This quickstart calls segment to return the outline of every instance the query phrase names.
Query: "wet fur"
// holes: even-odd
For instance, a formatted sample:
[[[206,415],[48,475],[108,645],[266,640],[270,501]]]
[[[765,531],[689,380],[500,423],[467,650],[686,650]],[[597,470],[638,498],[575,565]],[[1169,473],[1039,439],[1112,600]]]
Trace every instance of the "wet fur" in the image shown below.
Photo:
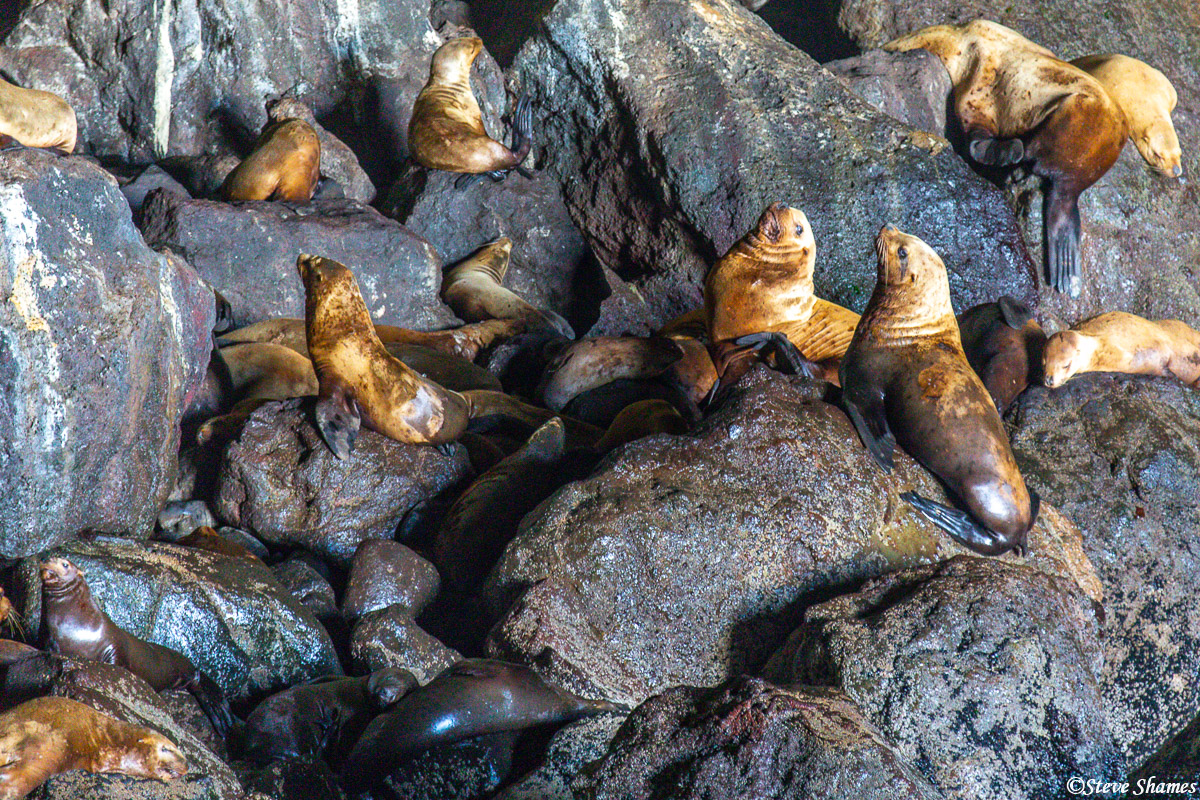
[[[1061,331],[1050,337],[1045,346],[1043,368],[1046,385],[1057,388],[1075,375],[1087,372],[1106,372],[1173,377],[1187,385],[1200,387],[1200,332],[1177,320],[1152,321],[1126,312],[1108,312],[1081,323],[1068,331]]]
[[[320,142],[313,127],[301,119],[286,119],[267,125],[256,142],[253,150],[226,178],[221,187],[221,197],[233,201],[276,200],[307,204],[311,200],[319,179],[320,171]]]

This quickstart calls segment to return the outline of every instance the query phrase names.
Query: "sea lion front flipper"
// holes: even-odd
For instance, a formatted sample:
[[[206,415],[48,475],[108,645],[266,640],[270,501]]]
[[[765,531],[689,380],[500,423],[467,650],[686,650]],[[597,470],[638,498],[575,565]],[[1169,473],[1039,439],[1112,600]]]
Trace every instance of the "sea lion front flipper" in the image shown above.
[[[342,388],[328,390],[323,386],[316,405],[315,413],[317,426],[324,440],[336,457],[343,460],[348,458],[354,447],[354,443],[361,426],[361,418],[356,402],[346,389]]]
[[[1005,324],[1015,330],[1020,330],[1033,318],[1033,314],[1027,305],[1005,294],[998,299],[997,304]]]
[[[775,367],[786,374],[798,374],[808,378],[814,378],[823,373],[821,368],[802,354],[794,344],[782,333],[776,331],[748,334],[734,339],[733,344],[742,347],[750,347],[762,357],[769,354],[775,355]]]
[[[196,700],[220,737],[225,740],[238,722],[233,716],[224,693],[220,687],[202,671],[197,670],[193,678],[184,687]]]
[[[1050,191],[1046,195],[1044,217],[1046,257],[1050,283],[1058,291],[1077,298],[1080,294],[1082,285],[1080,250],[1080,214],[1078,206],[1078,194],[1063,190],[1057,183],[1052,183]]]
[[[901,493],[900,497],[910,504],[929,520],[945,531],[957,542],[971,550],[982,555],[993,556],[1000,555],[1012,549],[1024,551],[1023,535],[1019,540],[1014,540],[985,528],[966,512],[951,508],[919,495],[915,491]]]
[[[506,171],[494,170],[486,173],[486,176],[496,183],[502,182],[505,178],[507,174]]]
[[[523,94],[517,102],[512,119],[512,133],[510,149],[517,163],[516,169],[525,177],[532,178],[531,174],[519,166],[527,156],[531,148],[532,142],[532,102],[529,96]]]
[[[896,441],[887,421],[881,390],[876,397],[859,397],[852,399],[849,392],[843,392],[843,402],[852,421],[864,445],[885,473],[890,473],[894,466],[893,454]]]

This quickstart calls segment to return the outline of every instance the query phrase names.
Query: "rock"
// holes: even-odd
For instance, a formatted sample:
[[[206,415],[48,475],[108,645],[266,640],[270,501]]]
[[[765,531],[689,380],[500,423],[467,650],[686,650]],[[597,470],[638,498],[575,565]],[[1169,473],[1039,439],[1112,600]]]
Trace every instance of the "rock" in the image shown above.
[[[171,193],[152,193],[144,208],[144,235],[152,247],[165,247],[181,256],[230,301],[239,327],[276,317],[305,317],[304,288],[296,269],[297,254],[308,253],[329,257],[350,267],[375,322],[419,329],[443,328],[455,319],[438,298],[441,277],[438,256],[428,243],[399,224],[352,200],[315,201],[305,207],[272,202],[229,203],[204,200],[188,200]]]
[[[441,581],[435,566],[404,545],[394,541],[370,539],[360,543],[354,556],[342,606],[343,615],[349,622],[367,613],[398,604],[411,617],[416,617],[437,595]]]
[[[444,800],[448,798],[464,798],[487,797],[506,779],[512,766],[514,742],[517,738],[517,732],[505,732],[464,740],[455,744],[432,748],[409,760],[384,780],[389,796],[411,800]]]
[[[941,137],[947,137],[947,113],[952,86],[949,75],[939,58],[926,50],[893,53],[882,50],[871,50],[859,56],[829,62],[823,65],[857,95],[869,104],[911,127]]]
[[[134,178],[121,184],[120,189],[136,219],[140,221],[142,208],[149,193],[159,188],[172,192],[186,198],[190,196],[188,190],[163,169],[156,165],[150,165]]]
[[[423,686],[448,667],[462,659],[460,654],[448,648],[417,625],[402,605],[394,605],[383,609],[369,612],[360,617],[354,627],[351,639],[351,654],[356,669],[363,672],[371,672],[390,667],[396,667],[409,670]]]
[[[353,151],[319,123],[308,106],[294,98],[285,96],[267,104],[269,121],[273,122],[291,118],[302,119],[314,128],[320,143],[320,174],[340,184],[346,198],[368,205],[375,199],[376,191],[369,177],[360,165]]]
[[[148,250],[133,224],[128,206],[112,177],[88,161],[25,150],[0,154],[0,310],[0,487],[0,558],[21,558],[69,539],[84,529],[149,537],[158,511],[172,489],[177,469],[180,418],[203,378],[216,310],[212,293],[184,262]]]
[[[1130,791],[1126,797],[1144,796],[1152,793],[1146,790],[1153,783],[1189,782],[1200,788],[1200,716],[1172,738],[1157,752],[1128,777],[1131,785],[1140,791]],[[1190,791],[1159,791],[1160,794],[1188,795],[1194,797],[1199,791],[1193,787]]]
[[[752,797],[807,798],[842,797],[934,800],[942,797],[881,735],[849,698],[835,690],[805,687],[780,688],[757,678],[741,677],[712,690],[680,686],[651,699],[633,711],[615,737],[606,755],[576,780],[577,796],[596,800],[631,800],[708,798],[718,800]]]
[[[1120,779],[1120,755],[1107,724],[1099,677],[1103,662],[1094,608],[1072,583],[1018,564],[966,556],[941,564],[900,573],[867,585],[863,590],[808,608],[804,623],[767,665],[765,674],[771,680],[838,687],[851,697],[905,759],[923,771],[947,798],[1015,800],[1060,796],[1069,777],[1107,781]]]
[[[528,515],[483,588],[491,613],[505,615],[492,632],[489,646],[495,656],[537,666],[548,679],[581,694],[634,704],[675,684],[713,685],[759,664],[796,627],[800,608],[832,590],[888,572],[966,552],[898,497],[909,488],[936,498],[946,497],[934,479],[898,449],[896,469],[888,476],[874,464],[842,409],[817,399],[824,384],[786,377],[758,366],[735,387],[728,401],[690,435],[651,437],[628,444],[608,457],[589,478],[567,485]],[[1046,503],[1031,536],[1030,562],[1053,575],[1067,575],[1099,599],[1098,587],[1074,526]]]
[[[357,438],[351,458],[341,462],[330,451],[311,422],[311,404],[289,401],[262,405],[248,419],[239,437],[228,446],[220,467],[214,509],[225,522],[249,531],[265,542],[279,547],[301,547],[340,566],[348,566],[359,544],[366,539],[391,538],[406,512],[464,479],[470,469],[465,449],[457,446],[450,457],[432,447],[404,444],[364,429]]]
[[[538,768],[497,794],[494,800],[574,800],[570,786],[573,778],[585,765],[600,758],[604,753],[617,730],[628,715],[616,712],[607,712],[597,716],[583,719],[568,724],[555,733],[548,745],[543,762]]]
[[[1007,418],[1016,424],[1012,439],[1015,454],[1030,486],[1086,530],[1085,548],[1102,582],[1107,615],[1102,629],[1106,666],[1101,680],[1115,735],[1131,767],[1162,746],[1167,737],[1200,714],[1200,687],[1193,678],[1200,669],[1200,610],[1194,600],[1200,591],[1200,556],[1195,546],[1200,527],[1200,394],[1169,380],[1098,375],[1081,375],[1055,391],[1033,386],[1021,396]]]
[[[83,570],[96,603],[119,626],[133,635],[180,651],[219,684],[231,700],[289,685],[314,677],[342,672],[328,635],[312,615],[276,579],[266,566],[248,558],[223,556],[207,551],[158,542],[135,542],[104,537],[73,542],[48,553],[69,559]],[[41,585],[36,559],[28,559],[21,567],[26,623],[35,641],[41,621]]]
[[[1130,142],[1113,168],[1081,196],[1083,287],[1078,300],[1042,288],[1040,313],[1072,323],[1115,308],[1155,319],[1178,318],[1194,326],[1200,325],[1200,278],[1193,266],[1200,261],[1200,241],[1193,234],[1200,226],[1200,193],[1193,182],[1185,187],[1155,176]],[[1200,61],[1194,56],[1200,49],[1200,26],[1180,22],[1192,10],[1184,4],[1134,0],[1122,4],[1119,12],[1106,14],[1071,0],[1053,0],[1035,5],[993,0],[933,0],[916,4],[889,0],[843,0],[829,4],[846,33],[865,49],[928,25],[984,18],[1006,25],[1068,60],[1095,53],[1121,53],[1146,61],[1167,75],[1178,92],[1178,105],[1172,116],[1184,155],[1185,176],[1191,178],[1200,168],[1195,156],[1200,150]],[[1010,183],[1008,196],[1020,219],[1034,260],[1042,273],[1042,196],[1036,180]]]
[[[235,766],[243,783],[248,790],[261,792],[271,800],[345,800],[346,795],[337,782],[336,777],[324,761],[306,762],[289,759],[275,761],[263,766],[240,762]]]
[[[293,557],[271,567],[279,582],[285,587],[319,620],[323,623],[337,615],[336,595],[333,587],[327,579],[303,557]]]
[[[566,204],[599,261],[633,284],[648,305],[644,326],[656,326],[701,304],[701,282],[711,263],[748,231],[768,204],[781,200],[803,209],[814,228],[817,248],[816,294],[861,311],[877,278],[872,243],[881,225],[888,222],[919,235],[940,253],[949,269],[952,297],[963,309],[1006,293],[1029,301],[1035,296],[1035,273],[1018,226],[1001,193],[970,170],[952,150],[870,108],[810,58],[778,37],[754,14],[726,0],[633,0],[559,0],[539,21],[536,33],[524,46],[512,67],[525,92],[532,96],[543,134],[535,143],[539,165],[559,179]]]

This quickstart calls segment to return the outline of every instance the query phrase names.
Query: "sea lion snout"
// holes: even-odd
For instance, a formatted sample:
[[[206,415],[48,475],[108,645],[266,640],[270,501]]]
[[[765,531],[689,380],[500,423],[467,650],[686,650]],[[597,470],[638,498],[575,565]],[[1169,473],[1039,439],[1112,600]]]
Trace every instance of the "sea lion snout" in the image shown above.
[[[176,746],[163,736],[152,736],[144,738],[141,744],[150,752],[143,756],[148,764],[153,764],[152,771],[156,779],[166,782],[178,779],[187,774],[188,768],[186,759]]]
[[[82,571],[66,558],[50,558],[43,562],[40,567],[42,581],[48,583],[58,583],[65,582],[77,575],[83,575]]]

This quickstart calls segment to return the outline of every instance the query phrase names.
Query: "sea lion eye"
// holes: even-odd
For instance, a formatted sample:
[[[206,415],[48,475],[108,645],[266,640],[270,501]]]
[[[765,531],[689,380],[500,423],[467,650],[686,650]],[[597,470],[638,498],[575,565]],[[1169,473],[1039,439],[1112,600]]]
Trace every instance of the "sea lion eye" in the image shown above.
[[[906,247],[900,246],[897,252],[898,256],[902,259],[906,259],[908,254]]]
[[[804,233],[803,225],[798,224],[795,228],[795,233],[797,237],[802,237]]]

